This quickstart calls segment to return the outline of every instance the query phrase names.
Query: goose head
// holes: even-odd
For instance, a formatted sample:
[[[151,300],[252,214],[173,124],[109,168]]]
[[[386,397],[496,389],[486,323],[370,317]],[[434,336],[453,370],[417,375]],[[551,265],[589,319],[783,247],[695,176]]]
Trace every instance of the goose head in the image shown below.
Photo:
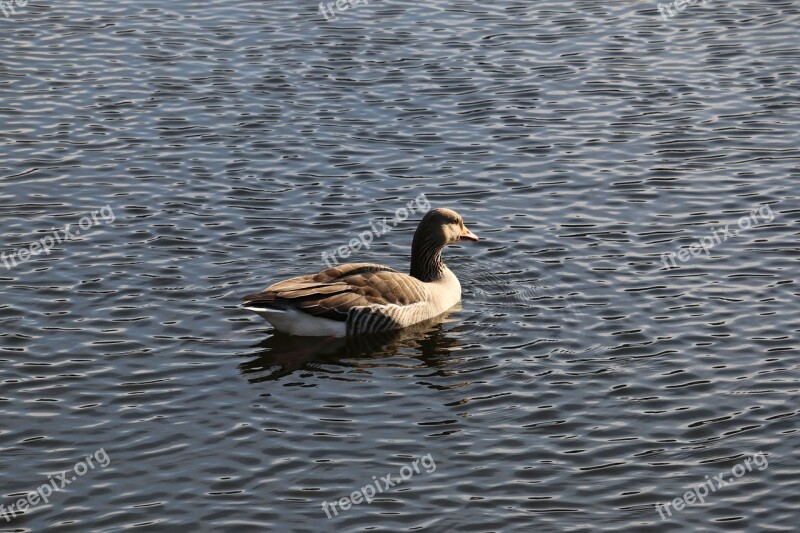
[[[453,244],[462,240],[479,241],[478,237],[466,228],[462,218],[456,211],[445,208],[436,208],[426,213],[415,232],[414,241],[420,240],[437,247],[441,248],[449,244]]]
[[[411,275],[425,281],[431,281],[440,276],[444,271],[444,265],[441,259],[441,251],[445,246],[459,242],[463,240],[478,241],[478,237],[466,228],[462,217],[453,210],[445,208],[437,208],[428,211],[421,221],[414,235],[411,258]]]

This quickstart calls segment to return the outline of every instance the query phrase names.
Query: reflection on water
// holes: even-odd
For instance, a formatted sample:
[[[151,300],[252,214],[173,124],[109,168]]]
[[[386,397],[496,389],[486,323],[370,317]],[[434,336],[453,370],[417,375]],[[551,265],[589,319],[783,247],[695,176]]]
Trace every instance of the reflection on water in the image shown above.
[[[276,332],[256,345],[258,350],[247,357],[252,359],[238,366],[244,374],[260,374],[256,377],[249,377],[249,381],[253,383],[280,379],[298,371],[338,374],[339,379],[348,379],[344,374],[351,369],[369,368],[381,359],[400,355],[417,359],[427,367],[446,373],[448,358],[458,347],[458,341],[445,330],[446,324],[458,321],[449,317],[462,308],[458,303],[454,308],[439,316],[403,329],[384,333],[337,338],[331,337],[324,338],[292,336]],[[359,379],[356,374],[349,379]]]

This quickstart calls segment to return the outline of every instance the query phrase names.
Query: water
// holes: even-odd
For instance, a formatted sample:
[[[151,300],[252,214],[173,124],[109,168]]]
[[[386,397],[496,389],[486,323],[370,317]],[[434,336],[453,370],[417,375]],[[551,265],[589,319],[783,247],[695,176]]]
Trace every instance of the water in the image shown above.
[[[10,269],[1,266],[0,409],[0,502],[7,507],[102,448],[110,463],[96,466],[0,528],[17,531],[619,531],[793,531],[798,519],[798,217],[798,6],[792,2],[714,2],[694,5],[665,22],[652,2],[369,2],[326,22],[314,2],[92,2],[30,3],[0,21],[1,251],[11,254],[89,214],[89,227],[79,236]],[[267,323],[237,307],[240,297],[289,276],[321,270],[320,253],[342,245],[423,192],[434,205],[455,208],[483,241],[450,248],[444,256],[463,284],[463,306],[442,322],[385,339],[330,343],[274,337]],[[328,520],[322,507],[429,454],[435,465]],[[761,452],[769,467],[752,468],[731,484],[662,520],[656,508]],[[405,269],[417,216],[381,237],[354,258]],[[723,242],[713,242],[713,232],[767,206],[773,215]],[[710,237],[712,249],[667,270],[661,258]]]

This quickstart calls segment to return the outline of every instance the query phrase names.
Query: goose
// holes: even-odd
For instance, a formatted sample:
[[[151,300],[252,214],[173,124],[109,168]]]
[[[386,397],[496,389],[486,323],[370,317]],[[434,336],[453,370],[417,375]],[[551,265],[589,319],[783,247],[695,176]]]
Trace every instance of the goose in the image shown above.
[[[334,337],[386,332],[404,328],[436,317],[456,305],[461,300],[461,286],[456,276],[444,263],[441,255],[444,247],[463,240],[478,241],[478,237],[465,227],[462,217],[452,209],[435,208],[425,214],[416,230],[412,241],[410,271],[406,274],[382,265],[369,263],[357,263],[337,265],[317,273],[288,279],[275,283],[261,292],[245,296],[242,307],[259,315],[270,323],[277,331],[297,336]]]

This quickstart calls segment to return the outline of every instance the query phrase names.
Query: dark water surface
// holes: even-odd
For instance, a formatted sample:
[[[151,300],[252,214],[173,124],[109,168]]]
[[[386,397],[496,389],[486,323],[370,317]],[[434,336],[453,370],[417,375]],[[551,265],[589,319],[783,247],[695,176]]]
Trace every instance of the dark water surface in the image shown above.
[[[674,531],[794,531],[800,516],[799,406],[800,116],[800,4],[792,1],[717,1],[694,5],[664,22],[654,2],[532,1],[370,1],[325,22],[314,1],[31,2],[7,18],[0,14],[0,212],[0,250],[10,255],[108,205],[80,236],[0,272],[0,504],[8,506],[102,448],[109,460],[0,526],[1,531]],[[331,343],[275,337],[266,322],[238,308],[239,298],[279,279],[322,269],[321,253],[341,245],[423,192],[434,206],[456,208],[483,241],[449,248],[445,258],[463,283],[463,306],[443,322],[388,339]],[[322,507],[428,454],[435,466],[328,520]],[[769,463],[662,521],[656,507],[759,454]],[[352,258],[406,269],[417,214]],[[714,247],[667,270],[660,257],[703,240]],[[755,224],[723,242],[718,230],[752,214]]]

